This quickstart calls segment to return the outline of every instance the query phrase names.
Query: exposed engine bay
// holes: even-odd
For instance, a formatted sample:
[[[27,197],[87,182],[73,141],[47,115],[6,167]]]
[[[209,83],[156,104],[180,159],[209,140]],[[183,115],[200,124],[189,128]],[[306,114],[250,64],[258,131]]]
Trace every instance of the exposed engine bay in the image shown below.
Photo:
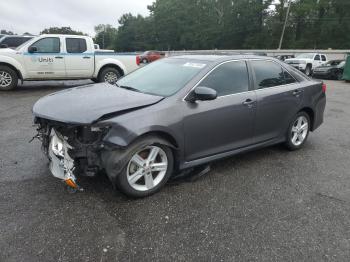
[[[76,181],[76,175],[90,176],[94,176],[103,169],[100,157],[100,152],[105,146],[102,141],[103,138],[108,131],[107,127],[102,128],[89,126],[71,125],[55,121],[48,120],[41,118],[36,118],[35,123],[37,126],[38,135],[36,137],[42,141],[42,148],[44,152],[48,157],[50,161],[50,171],[54,176],[63,180],[71,187],[78,188]]]

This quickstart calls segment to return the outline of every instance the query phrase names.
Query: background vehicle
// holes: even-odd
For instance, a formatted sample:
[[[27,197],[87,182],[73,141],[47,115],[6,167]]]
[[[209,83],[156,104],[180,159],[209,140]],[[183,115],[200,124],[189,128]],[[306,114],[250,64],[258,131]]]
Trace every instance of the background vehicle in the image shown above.
[[[34,37],[32,36],[23,36],[11,35],[7,35],[0,39],[0,48],[11,48],[13,49],[32,39]]]
[[[274,58],[276,58],[282,61],[286,61],[284,60],[294,58],[296,57],[293,55],[279,55]]]
[[[4,34],[0,34],[0,40],[5,36],[7,35]]]
[[[332,60],[320,66],[315,68],[313,72],[312,76],[316,78],[323,78],[341,80],[342,78],[345,65],[345,61],[343,60]]]
[[[22,80],[62,80],[85,79],[91,79],[97,82],[104,82],[115,83],[118,78],[138,68],[135,55],[119,55],[115,53],[95,51],[93,41],[89,36],[66,35],[42,35],[32,39],[14,50],[10,49],[0,49],[0,75],[2,75],[2,81],[0,84],[0,90],[10,90],[15,88],[18,83],[18,79]]]
[[[51,169],[52,174],[77,188],[75,175],[79,172],[89,175],[97,174],[101,170],[106,170],[108,177],[119,189],[129,196],[142,197],[155,193],[166,183],[173,171],[196,166],[225,157],[257,148],[284,142],[290,150],[300,149],[307,139],[309,132],[318,128],[322,123],[326,100],[325,92],[327,87],[320,82],[307,78],[298,71],[273,58],[257,56],[196,56],[167,57],[144,67],[124,77],[117,82],[118,86],[111,86],[103,84],[75,88],[44,97],[34,105],[33,111],[43,145],[52,162]],[[68,168],[62,170],[62,165]]]
[[[305,54],[300,54],[295,57],[296,58],[286,59],[285,62],[286,63],[294,67],[303,72],[307,75],[310,76],[312,73],[313,69],[327,62],[328,61],[327,56],[323,54],[313,53],[303,53]]]
[[[145,64],[153,62],[164,57],[165,55],[165,53],[164,52],[156,51],[147,51],[142,54],[138,56],[137,61],[138,59],[138,64],[142,63]]]

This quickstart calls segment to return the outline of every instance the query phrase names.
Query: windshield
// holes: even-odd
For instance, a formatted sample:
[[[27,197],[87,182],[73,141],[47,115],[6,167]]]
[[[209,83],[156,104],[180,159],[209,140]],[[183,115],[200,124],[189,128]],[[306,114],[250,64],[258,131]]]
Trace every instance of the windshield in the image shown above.
[[[303,53],[305,54],[300,54],[297,56],[296,57],[296,58],[305,59],[313,59],[315,54],[313,53]]]
[[[174,94],[181,89],[197,74],[207,65],[202,62],[190,62],[187,60],[170,58],[157,61],[141,68],[119,80],[117,83],[120,87],[128,88],[137,91],[166,97]]]

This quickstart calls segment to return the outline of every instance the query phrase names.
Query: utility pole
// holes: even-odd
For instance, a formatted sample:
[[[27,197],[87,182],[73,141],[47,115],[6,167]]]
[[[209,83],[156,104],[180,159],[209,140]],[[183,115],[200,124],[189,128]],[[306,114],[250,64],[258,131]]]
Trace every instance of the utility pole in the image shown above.
[[[285,20],[281,36],[279,44],[278,50],[280,50],[282,46],[284,35],[287,22],[289,15],[291,4],[291,0],[288,0],[288,6]]]

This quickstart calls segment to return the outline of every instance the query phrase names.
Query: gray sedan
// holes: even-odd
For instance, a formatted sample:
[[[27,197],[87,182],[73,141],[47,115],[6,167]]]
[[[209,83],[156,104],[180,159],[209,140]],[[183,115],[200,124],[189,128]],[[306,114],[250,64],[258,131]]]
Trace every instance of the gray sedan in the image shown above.
[[[98,175],[104,170],[113,184],[128,196],[135,197],[145,197],[158,191],[174,173],[179,171],[243,152],[283,142],[291,150],[296,150],[303,146],[309,134],[322,124],[326,100],[326,86],[321,82],[310,79],[300,72],[276,59],[266,57],[238,56],[182,56],[163,59],[141,68],[119,80],[116,86],[103,83],[65,90],[42,98],[34,106],[33,111],[38,130],[38,137],[42,140],[44,150],[50,160],[50,169],[53,175],[65,181],[67,185],[79,190],[78,177]]]

